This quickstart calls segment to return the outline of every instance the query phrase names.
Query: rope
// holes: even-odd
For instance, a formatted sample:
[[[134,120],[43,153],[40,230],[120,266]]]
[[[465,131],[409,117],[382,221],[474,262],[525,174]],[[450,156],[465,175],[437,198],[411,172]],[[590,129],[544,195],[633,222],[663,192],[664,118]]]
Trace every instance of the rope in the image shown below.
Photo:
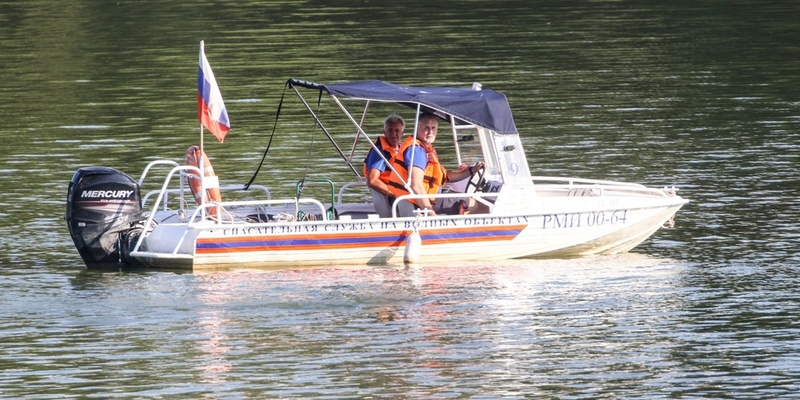
[[[248,190],[249,188],[256,178],[265,160],[267,154],[269,150],[276,131],[277,126],[279,117],[281,113],[282,105],[289,82],[287,82],[284,87],[284,89],[277,109],[274,126],[267,146],[265,150],[260,163],[251,179],[244,186],[244,190]]]

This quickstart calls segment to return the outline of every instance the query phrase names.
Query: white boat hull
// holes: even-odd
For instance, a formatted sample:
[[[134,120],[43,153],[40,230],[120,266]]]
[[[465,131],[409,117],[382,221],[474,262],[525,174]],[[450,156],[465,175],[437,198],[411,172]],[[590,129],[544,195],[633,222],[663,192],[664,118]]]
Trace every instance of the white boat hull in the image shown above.
[[[281,223],[233,224],[206,222],[200,224],[160,223],[144,241],[143,250],[131,255],[150,267],[205,269],[235,267],[274,268],[334,265],[382,265],[403,263],[407,238],[413,232],[415,223],[420,236],[419,262],[437,263],[543,257],[571,257],[626,252],[650,236],[674,215],[685,202],[679,197],[661,198],[661,204],[635,208],[608,208],[578,212],[555,210],[545,213],[510,216],[464,215],[419,219],[407,218],[318,221],[297,221]]]

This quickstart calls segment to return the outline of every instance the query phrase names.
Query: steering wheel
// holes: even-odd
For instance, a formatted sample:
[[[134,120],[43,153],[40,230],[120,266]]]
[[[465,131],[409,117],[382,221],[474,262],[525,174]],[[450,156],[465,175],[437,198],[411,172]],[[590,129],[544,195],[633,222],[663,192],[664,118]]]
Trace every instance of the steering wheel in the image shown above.
[[[476,170],[474,170],[468,181],[466,185],[465,192],[466,193],[481,192],[486,184],[486,181],[484,177],[485,171],[485,167],[482,166]]]

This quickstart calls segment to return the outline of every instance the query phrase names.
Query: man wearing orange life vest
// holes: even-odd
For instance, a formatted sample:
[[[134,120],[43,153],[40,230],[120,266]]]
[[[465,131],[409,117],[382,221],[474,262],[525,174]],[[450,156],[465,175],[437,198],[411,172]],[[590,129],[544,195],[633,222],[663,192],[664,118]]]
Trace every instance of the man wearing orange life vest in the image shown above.
[[[394,195],[387,186],[390,176],[393,172],[387,165],[387,160],[394,165],[394,160],[399,151],[400,143],[404,130],[404,119],[398,115],[393,113],[388,116],[384,122],[384,137],[379,137],[375,142],[375,146],[379,149],[383,156],[383,158],[374,147],[370,149],[365,159],[363,167],[363,173],[367,180],[367,184],[373,194],[373,203],[378,213],[381,217],[387,217],[391,216],[391,204],[394,200]]]
[[[483,167],[484,163],[479,161],[474,166],[468,167],[463,165],[456,171],[448,172],[440,163],[433,143],[438,132],[438,120],[436,116],[425,112],[419,116],[415,137],[409,137],[401,144],[399,152],[393,164],[401,176],[399,177],[395,174],[390,174],[388,186],[395,197],[409,193],[403,184],[408,178],[410,167],[412,169],[410,186],[414,194],[435,194],[440,192],[442,185],[449,181],[458,181],[469,178],[473,172]],[[447,214],[458,214],[461,200],[454,198],[436,198],[432,201],[429,197],[424,197],[415,200],[416,206],[423,209],[428,209],[428,215]]]

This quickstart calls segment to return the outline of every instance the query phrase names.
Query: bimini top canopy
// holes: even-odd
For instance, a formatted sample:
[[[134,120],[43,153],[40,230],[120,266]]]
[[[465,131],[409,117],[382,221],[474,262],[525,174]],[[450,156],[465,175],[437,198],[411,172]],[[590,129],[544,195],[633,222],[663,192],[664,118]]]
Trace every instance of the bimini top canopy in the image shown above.
[[[427,87],[412,87],[380,81],[369,81],[349,82],[330,84],[319,84],[290,78],[287,85],[323,90],[336,97],[376,101],[385,101],[401,103],[416,109],[418,103],[429,111],[438,111],[452,115],[459,119],[494,131],[501,134],[518,134],[506,96],[500,93],[490,90],[476,90],[461,88]]]

